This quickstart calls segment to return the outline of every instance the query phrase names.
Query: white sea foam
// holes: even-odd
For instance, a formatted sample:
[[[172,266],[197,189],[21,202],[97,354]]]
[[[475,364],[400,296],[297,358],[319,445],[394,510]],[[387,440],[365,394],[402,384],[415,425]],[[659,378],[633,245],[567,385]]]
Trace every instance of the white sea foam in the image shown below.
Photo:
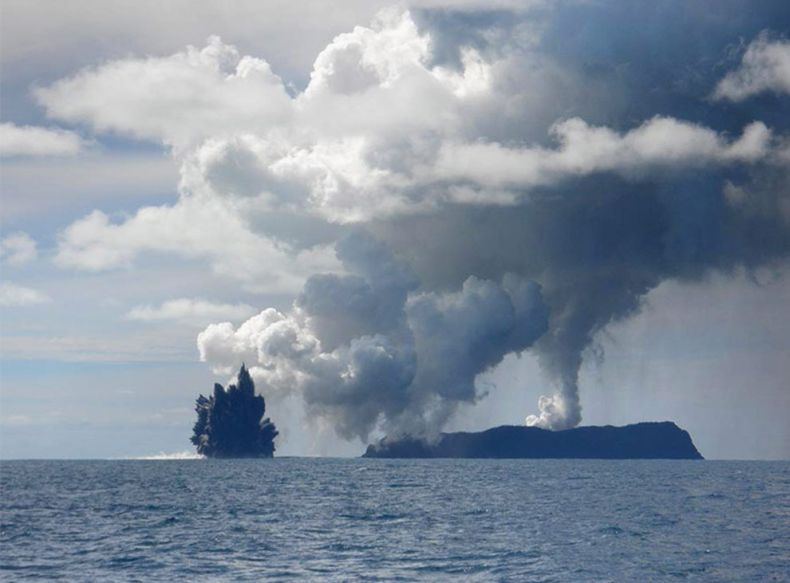
[[[178,452],[160,452],[157,454],[138,456],[132,457],[128,459],[143,460],[179,460],[198,459],[202,459],[205,457],[192,451],[182,451]]]

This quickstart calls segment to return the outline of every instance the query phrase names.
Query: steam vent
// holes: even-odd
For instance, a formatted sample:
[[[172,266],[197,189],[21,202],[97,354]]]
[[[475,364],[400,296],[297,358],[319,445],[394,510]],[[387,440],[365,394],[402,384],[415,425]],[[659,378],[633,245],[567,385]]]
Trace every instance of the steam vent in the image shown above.
[[[671,422],[645,422],[620,427],[608,426],[589,426],[559,431],[551,431],[535,427],[513,426],[501,426],[477,433],[442,433],[437,440],[430,442],[414,438],[390,439],[386,438],[374,445],[369,446],[363,457],[398,458],[566,458],[609,459],[703,459],[687,432]]]
[[[201,394],[197,399],[195,408],[198,418],[194,426],[191,441],[197,448],[197,452],[207,457],[222,458],[272,457],[275,449],[274,440],[278,433],[274,425],[268,418],[264,418],[265,402],[263,396],[256,396],[254,382],[243,364],[237,376],[237,384],[228,386],[227,390],[215,383],[213,395],[207,398]]]

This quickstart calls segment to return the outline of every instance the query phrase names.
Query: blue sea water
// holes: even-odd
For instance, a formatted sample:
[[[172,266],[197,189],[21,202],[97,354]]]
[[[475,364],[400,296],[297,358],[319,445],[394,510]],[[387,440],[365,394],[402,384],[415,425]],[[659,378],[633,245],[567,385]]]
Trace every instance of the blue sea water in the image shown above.
[[[125,581],[362,580],[411,581],[783,581],[790,580],[790,462],[503,460],[387,460],[283,458],[270,460],[97,461],[13,461],[0,463],[0,578],[7,580]]]

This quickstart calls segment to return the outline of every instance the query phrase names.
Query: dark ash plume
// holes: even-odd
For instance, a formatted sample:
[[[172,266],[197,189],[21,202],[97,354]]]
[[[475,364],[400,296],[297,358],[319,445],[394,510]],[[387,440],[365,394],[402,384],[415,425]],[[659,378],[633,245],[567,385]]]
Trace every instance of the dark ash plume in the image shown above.
[[[377,427],[392,435],[432,433],[439,429],[461,403],[475,403],[480,397],[474,382],[479,374],[497,365],[507,354],[523,352],[546,332],[548,315],[539,284],[507,272],[495,280],[469,277],[454,291],[417,293],[419,283],[405,266],[393,256],[387,246],[360,230],[337,243],[337,256],[347,270],[347,274],[320,274],[310,277],[288,313],[269,308],[236,328],[229,323],[210,325],[197,337],[201,357],[215,365],[215,371],[222,374],[242,361],[255,364],[250,371],[274,395],[300,394],[310,415],[327,419],[341,437],[366,439]]]
[[[275,449],[274,439],[278,434],[274,424],[268,418],[264,418],[265,402],[263,396],[256,396],[254,382],[243,364],[238,374],[237,385],[229,385],[226,391],[220,384],[215,384],[213,395],[207,398],[201,394],[197,399],[195,409],[199,417],[194,426],[191,441],[197,448],[197,452],[208,457],[225,458],[254,457],[272,457]]]
[[[790,251],[790,230],[788,226],[786,173],[764,167],[751,182],[744,179],[750,196],[734,205],[720,186],[728,177],[712,171],[702,177],[674,176],[664,184],[646,180],[639,183],[608,177],[592,177],[574,181],[569,188],[556,188],[512,208],[472,208],[457,206],[431,215],[397,218],[371,226],[371,230],[403,258],[428,290],[453,289],[470,276],[494,280],[509,272],[540,283],[549,316],[548,329],[531,348],[556,384],[552,394],[540,400],[538,414],[527,419],[529,424],[552,429],[565,429],[576,426],[582,418],[577,379],[586,351],[601,330],[640,311],[648,292],[667,280],[698,281],[715,272],[731,273],[743,269],[750,273],[762,268],[774,269],[786,264]]]
[[[369,235],[337,239],[336,251],[343,270],[311,276],[290,310],[267,309],[237,327],[227,322],[209,325],[197,338],[202,359],[224,375],[244,361],[253,364],[252,374],[276,395],[300,394],[309,415],[325,418],[342,437],[366,440],[373,429],[392,435],[435,433],[459,406],[479,400],[475,379],[509,355],[531,350],[554,383],[526,424],[559,431],[576,426],[582,419],[578,372],[602,330],[639,312],[651,291],[667,281],[696,282],[712,274],[787,268],[790,251],[790,119],[783,108],[786,94],[734,103],[708,100],[725,71],[702,63],[718,63],[741,33],[787,23],[775,7],[744,28],[743,20],[733,27],[661,6],[651,12],[650,34],[627,25],[633,17],[629,2],[586,6],[590,18],[579,18],[579,6],[550,13],[544,42],[523,42],[533,37],[529,17],[514,29],[515,15],[462,18],[440,12],[384,19],[371,29],[359,29],[322,53],[301,103],[336,107],[331,126],[317,128],[313,141],[287,140],[280,155],[272,149],[270,137],[232,141],[203,153],[208,166],[195,180],[239,204],[239,197],[214,178],[219,170],[238,173],[239,151],[254,154],[252,169],[266,168],[262,179],[252,172],[248,191],[274,191],[261,198],[260,215],[271,211],[270,198],[336,230],[323,232],[329,240],[354,226]],[[664,31],[685,31],[683,37],[698,38],[700,27],[704,27],[706,44],[666,42]],[[360,121],[360,105],[377,114]],[[407,43],[406,53],[381,49]],[[425,95],[427,99],[403,100],[403,95]]]

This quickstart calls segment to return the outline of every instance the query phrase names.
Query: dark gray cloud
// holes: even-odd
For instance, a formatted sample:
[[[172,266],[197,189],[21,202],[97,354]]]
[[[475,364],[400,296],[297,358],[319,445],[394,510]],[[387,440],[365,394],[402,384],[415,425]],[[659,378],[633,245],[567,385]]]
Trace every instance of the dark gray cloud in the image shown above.
[[[452,208],[431,216],[403,218],[376,224],[373,230],[408,260],[425,284],[440,289],[451,289],[471,274],[493,279],[509,271],[540,282],[551,314],[549,329],[535,347],[543,365],[558,381],[558,390],[576,404],[578,372],[585,352],[597,333],[610,323],[628,317],[640,309],[645,294],[666,279],[698,280],[714,270],[730,272],[738,268],[778,267],[790,254],[787,172],[766,167],[742,178],[749,194],[735,205],[727,200],[723,174],[688,175],[661,182],[630,182],[605,176],[574,181],[560,189],[552,189],[515,208]],[[579,421],[578,412],[555,426],[574,425]]]
[[[99,269],[130,263],[140,252],[159,249],[212,259],[223,271],[253,279],[263,271],[254,254],[264,252],[281,266],[285,255],[335,246],[340,265],[317,256],[318,269],[306,282],[290,311],[265,310],[239,327],[216,323],[200,334],[201,355],[221,372],[246,361],[275,394],[298,392],[310,413],[331,420],[340,435],[365,437],[372,431],[430,431],[440,427],[459,404],[476,401],[475,378],[510,354],[532,348],[557,385],[528,422],[558,429],[581,422],[577,374],[599,331],[639,311],[647,293],[668,279],[695,281],[711,273],[783,265],[790,251],[789,130],[786,94],[776,90],[778,77],[731,98],[715,94],[723,79],[741,79],[759,52],[758,65],[790,28],[788,3],[708,2],[548,2],[528,11],[427,8],[382,13],[373,23],[337,37],[318,54],[306,90],[296,92],[262,59],[245,56],[225,39],[155,59],[124,58],[40,88],[36,94],[54,118],[170,144],[182,165],[181,198],[174,206],[147,209],[117,225],[94,213],[63,232],[58,257],[69,266]],[[234,239],[207,244],[203,230],[220,216]],[[119,92],[117,78],[140,78],[137,93]]]

